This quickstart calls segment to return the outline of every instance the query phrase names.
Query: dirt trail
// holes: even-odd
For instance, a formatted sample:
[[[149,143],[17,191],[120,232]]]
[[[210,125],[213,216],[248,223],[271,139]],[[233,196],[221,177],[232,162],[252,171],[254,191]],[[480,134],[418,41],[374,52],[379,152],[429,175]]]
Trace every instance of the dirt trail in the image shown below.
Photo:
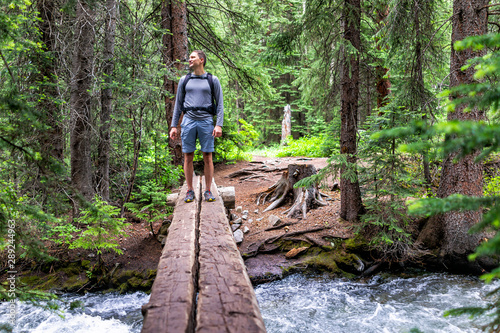
[[[296,157],[278,158],[269,158],[256,156],[252,162],[241,161],[231,165],[216,165],[214,177],[217,186],[234,186],[236,194],[236,207],[241,206],[243,210],[249,210],[248,219],[242,224],[241,228],[246,226],[250,231],[245,235],[244,240],[239,246],[240,251],[244,256],[255,252],[258,248],[272,250],[274,245],[264,243],[264,241],[281,236],[286,239],[302,240],[311,243],[326,245],[330,244],[324,237],[338,237],[345,238],[351,236],[348,223],[339,219],[340,201],[340,192],[331,190],[333,182],[330,178],[319,190],[330,197],[327,201],[328,205],[310,210],[306,219],[288,218],[282,212],[291,206],[291,200],[281,207],[268,212],[261,213],[268,205],[256,205],[256,199],[258,194],[266,190],[281,178],[282,171],[270,172],[263,173],[263,177],[246,179],[245,176],[230,178],[231,173],[244,169],[253,169],[260,166],[265,165],[271,168],[284,169],[290,164],[313,164],[317,169],[324,168],[327,164],[327,158],[300,158]],[[250,276],[261,276],[267,273],[276,274],[281,273],[281,267],[285,267],[297,262],[297,260],[286,259],[284,253],[260,254],[254,258],[245,259]],[[281,224],[290,224],[289,227],[266,231],[271,226],[269,220],[270,215],[275,215],[281,219]],[[325,229],[315,232],[311,232],[304,235],[298,233],[305,230],[321,229]],[[232,212],[241,218],[241,213]]]

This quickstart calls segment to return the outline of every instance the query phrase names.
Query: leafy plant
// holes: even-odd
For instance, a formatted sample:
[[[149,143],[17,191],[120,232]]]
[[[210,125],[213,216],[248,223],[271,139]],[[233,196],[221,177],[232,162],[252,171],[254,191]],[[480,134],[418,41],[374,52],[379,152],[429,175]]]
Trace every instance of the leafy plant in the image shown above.
[[[120,209],[108,204],[96,195],[92,204],[82,211],[81,216],[76,219],[77,223],[86,227],[70,246],[70,249],[80,248],[85,249],[90,249],[97,252],[98,262],[101,263],[101,256],[104,250],[112,250],[119,254],[123,253],[118,243],[116,238],[127,235],[123,230],[125,226],[125,219],[118,217],[120,213]]]
[[[324,151],[323,146],[327,136],[325,134],[320,136],[302,137],[296,140],[289,136],[286,141],[286,145],[281,147],[281,148],[277,155],[279,157],[293,156],[316,157],[327,157],[330,155],[325,155],[325,149]],[[326,153],[329,153],[328,149]]]
[[[143,185],[139,185],[139,192],[134,194],[131,202],[125,204],[125,207],[135,214],[139,218],[148,223],[154,235],[153,223],[162,219],[172,213],[173,209],[166,206],[167,197],[168,193],[162,190],[162,188],[153,181],[150,181]]]

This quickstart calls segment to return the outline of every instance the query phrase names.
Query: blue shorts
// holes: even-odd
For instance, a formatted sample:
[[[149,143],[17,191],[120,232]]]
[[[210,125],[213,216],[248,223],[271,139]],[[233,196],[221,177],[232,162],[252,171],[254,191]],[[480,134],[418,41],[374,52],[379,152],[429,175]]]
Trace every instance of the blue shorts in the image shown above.
[[[193,120],[187,117],[183,117],[181,125],[181,130],[182,152],[185,153],[190,153],[196,151],[196,140],[198,137],[201,147],[201,151],[207,153],[214,152],[214,137],[212,136],[214,127],[213,120],[214,119],[210,118],[199,120]]]

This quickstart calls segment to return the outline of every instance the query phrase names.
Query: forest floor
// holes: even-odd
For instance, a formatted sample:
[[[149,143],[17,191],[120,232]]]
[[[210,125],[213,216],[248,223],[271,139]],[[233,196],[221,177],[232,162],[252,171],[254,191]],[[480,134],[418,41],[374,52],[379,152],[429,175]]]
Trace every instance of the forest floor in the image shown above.
[[[340,204],[340,192],[331,190],[334,180],[330,178],[324,182],[320,188],[320,192],[329,196],[326,206],[314,208],[307,213],[306,219],[288,218],[282,212],[292,205],[291,197],[283,206],[268,212],[261,213],[268,205],[255,205],[258,194],[266,190],[281,178],[282,172],[290,164],[312,164],[319,170],[327,165],[327,158],[301,158],[297,157],[271,158],[255,156],[252,162],[240,161],[233,164],[215,164],[214,180],[217,186],[234,186],[236,195],[236,207],[240,206],[249,212],[247,220],[242,224],[241,228],[246,226],[249,230],[239,248],[242,255],[255,251],[264,241],[272,237],[292,235],[289,239],[298,242],[302,241],[312,244],[329,245],[328,238],[347,238],[352,236],[351,225],[347,222],[339,218]],[[129,237],[120,239],[120,246],[124,251],[123,255],[108,254],[104,259],[108,265],[118,263],[124,269],[142,271],[149,269],[156,269],[162,249],[160,244],[153,236],[150,226],[143,222],[137,223],[128,223],[126,231]],[[282,268],[298,263],[299,259],[286,259],[284,251],[271,254],[259,254],[245,260],[250,276],[261,276],[267,274],[279,275]],[[246,177],[229,177],[231,173],[245,169],[256,169],[264,166],[277,171],[271,172],[260,172],[259,178],[243,179]],[[281,218],[281,226],[291,224],[284,228],[265,231],[270,227],[269,218],[270,214]],[[152,225],[155,233],[160,229],[161,221]],[[241,217],[241,213],[232,208],[231,212]],[[299,234],[304,231],[313,229],[318,231]]]

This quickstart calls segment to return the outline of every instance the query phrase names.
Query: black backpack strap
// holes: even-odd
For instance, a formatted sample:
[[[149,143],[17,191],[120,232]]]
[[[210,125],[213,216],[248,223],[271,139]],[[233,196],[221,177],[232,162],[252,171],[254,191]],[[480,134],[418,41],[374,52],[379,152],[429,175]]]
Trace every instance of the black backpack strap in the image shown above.
[[[180,107],[182,112],[185,113],[186,111],[185,106],[184,108],[184,103],[186,91],[186,87],[187,83],[191,78],[191,73],[187,73],[185,77],[182,85],[181,86],[182,95],[182,99],[180,102]]]
[[[211,106],[207,107],[187,107],[189,108],[184,107],[184,102],[187,82],[192,78],[192,73],[190,73],[186,74],[185,78],[182,85],[181,84],[182,98],[180,106],[180,107],[183,113],[184,113],[191,110],[203,110],[215,115],[216,111],[216,102],[214,92],[214,87],[213,78],[212,74],[207,72],[207,74],[206,78],[208,81],[211,93]],[[198,79],[203,79],[205,78],[195,77]]]
[[[207,73],[207,78],[209,83],[211,94],[211,103],[212,101],[211,109],[209,112],[214,115],[216,114],[216,108],[217,104],[215,98],[214,89],[213,76],[211,73]]]

